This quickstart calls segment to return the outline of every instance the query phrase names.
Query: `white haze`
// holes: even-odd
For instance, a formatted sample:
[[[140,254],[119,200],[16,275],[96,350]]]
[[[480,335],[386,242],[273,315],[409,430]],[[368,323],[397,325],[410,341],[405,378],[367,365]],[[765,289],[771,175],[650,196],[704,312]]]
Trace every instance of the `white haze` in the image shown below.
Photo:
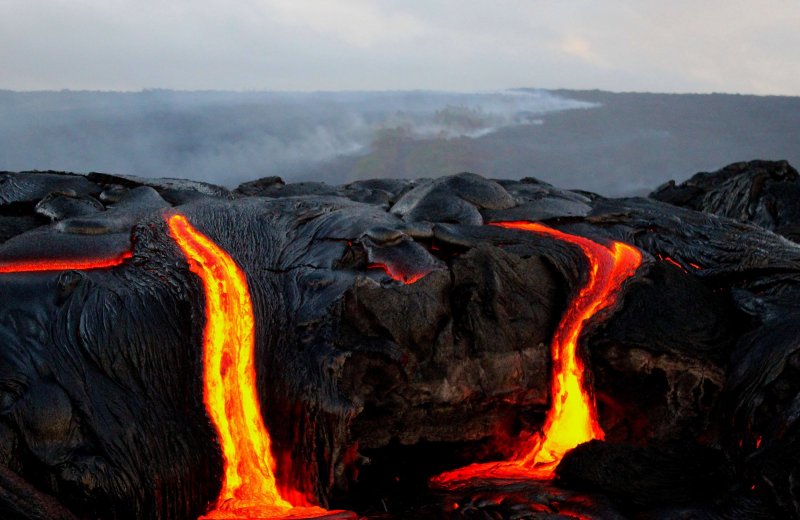
[[[247,93],[209,92],[178,92],[153,90],[136,93],[68,92],[0,93],[0,170],[54,169],[80,172],[99,171],[148,176],[186,177],[230,186],[266,175],[280,175],[290,181],[296,173],[342,156],[365,153],[381,130],[402,130],[412,138],[476,138],[513,125],[539,125],[543,114],[595,106],[591,103],[567,99],[542,91],[511,91],[470,94],[433,92]]]

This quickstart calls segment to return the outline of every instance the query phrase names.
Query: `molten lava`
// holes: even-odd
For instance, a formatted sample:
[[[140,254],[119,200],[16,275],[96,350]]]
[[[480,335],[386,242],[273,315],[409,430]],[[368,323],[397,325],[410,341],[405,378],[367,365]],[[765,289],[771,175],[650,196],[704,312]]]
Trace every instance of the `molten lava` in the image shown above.
[[[521,443],[512,461],[476,464],[438,475],[431,482],[444,487],[454,487],[473,478],[552,479],[556,467],[566,453],[581,443],[604,438],[604,434],[598,422],[596,405],[593,395],[586,385],[584,364],[577,353],[578,342],[586,322],[598,312],[613,304],[622,283],[634,273],[641,263],[642,255],[635,247],[613,241],[610,248],[583,237],[572,235],[533,222],[500,222],[492,225],[532,232],[568,242],[578,246],[585,256],[590,267],[586,282],[569,305],[554,334],[551,346],[553,371],[551,386],[551,405],[542,430]]]
[[[214,509],[201,518],[221,519],[312,518],[338,514],[308,504],[301,493],[290,489],[279,489],[274,475],[275,460],[272,454],[270,436],[262,420],[260,404],[256,391],[256,376],[254,355],[255,329],[253,310],[245,275],[230,256],[212,241],[193,227],[183,215],[173,215],[168,218],[169,232],[186,257],[191,271],[201,278],[205,292],[206,320],[204,331],[204,400],[207,411],[218,433],[224,462],[224,476],[221,490]],[[286,500],[287,495],[303,502],[293,504]]]
[[[87,270],[113,267],[121,264],[126,260],[132,258],[132,254],[129,250],[112,257],[98,258],[66,259],[38,260],[12,261],[0,263],[0,274],[11,273],[56,271],[71,270]]]
[[[423,278],[426,274],[425,272],[415,273],[404,273],[384,263],[371,263],[367,268],[374,269],[381,269],[392,279],[407,285],[412,284]]]

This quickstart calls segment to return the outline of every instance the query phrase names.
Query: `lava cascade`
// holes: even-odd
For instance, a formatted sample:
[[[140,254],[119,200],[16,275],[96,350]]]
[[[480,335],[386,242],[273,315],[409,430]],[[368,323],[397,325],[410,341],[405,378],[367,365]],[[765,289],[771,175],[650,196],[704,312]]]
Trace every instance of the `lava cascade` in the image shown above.
[[[587,321],[597,313],[613,304],[622,283],[634,273],[641,263],[642,255],[637,249],[624,243],[614,242],[608,247],[579,236],[568,234],[537,223],[523,222],[498,222],[491,225],[531,232],[567,242],[578,246],[586,257],[589,267],[586,281],[569,305],[556,330],[551,345],[552,365],[551,404],[542,429],[518,446],[512,460],[471,465],[438,475],[432,479],[433,484],[444,487],[455,487],[474,478],[551,479],[557,466],[567,451],[582,443],[595,439],[604,439],[604,433],[598,422],[596,405],[592,392],[587,388],[584,365],[577,353],[579,338]]]
[[[206,317],[203,342],[204,384],[204,400],[207,411],[218,433],[224,462],[224,473],[222,487],[214,509],[201,518],[212,519],[314,518],[337,514],[308,504],[302,494],[289,488],[279,488],[274,475],[275,460],[272,454],[270,436],[262,419],[259,400],[256,391],[256,376],[254,355],[255,329],[253,310],[245,275],[232,258],[210,239],[195,229],[184,216],[175,214],[167,218],[170,235],[185,255],[191,271],[201,278],[205,293]],[[286,500],[287,495],[293,498],[294,504]]]

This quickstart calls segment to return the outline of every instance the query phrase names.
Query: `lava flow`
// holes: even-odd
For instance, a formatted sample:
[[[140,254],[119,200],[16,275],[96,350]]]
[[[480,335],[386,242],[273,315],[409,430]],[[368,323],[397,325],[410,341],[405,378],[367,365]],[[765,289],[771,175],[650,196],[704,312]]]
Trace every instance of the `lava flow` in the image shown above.
[[[0,263],[0,274],[11,273],[56,271],[71,270],[87,270],[113,267],[121,264],[126,260],[132,258],[132,254],[129,250],[112,257],[72,259],[57,259],[37,260],[15,261],[4,262]]]
[[[183,215],[173,215],[168,218],[169,232],[186,257],[191,271],[201,278],[205,293],[206,317],[203,342],[204,384],[204,400],[207,411],[218,433],[224,462],[224,476],[221,490],[214,508],[201,519],[319,518],[334,515],[340,518],[344,512],[333,512],[308,504],[304,498],[293,498],[305,503],[291,504],[284,496],[303,497],[301,493],[288,489],[279,489],[274,475],[275,460],[272,454],[270,436],[261,417],[260,404],[256,391],[256,376],[254,356],[255,328],[252,304],[245,275],[230,256],[212,241],[193,227]]]
[[[433,477],[432,483],[442,487],[458,487],[473,478],[524,479],[544,480],[553,478],[555,469],[567,451],[582,443],[595,439],[604,439],[604,433],[598,422],[596,405],[593,395],[586,385],[584,365],[577,353],[578,342],[585,323],[599,311],[613,304],[621,284],[634,273],[641,263],[642,255],[637,249],[624,243],[613,242],[610,248],[580,236],[571,235],[534,222],[499,222],[491,225],[532,232],[568,242],[580,247],[590,266],[586,282],[572,301],[555,331],[551,346],[553,372],[551,386],[551,405],[542,430],[521,443],[511,461],[475,464]]]

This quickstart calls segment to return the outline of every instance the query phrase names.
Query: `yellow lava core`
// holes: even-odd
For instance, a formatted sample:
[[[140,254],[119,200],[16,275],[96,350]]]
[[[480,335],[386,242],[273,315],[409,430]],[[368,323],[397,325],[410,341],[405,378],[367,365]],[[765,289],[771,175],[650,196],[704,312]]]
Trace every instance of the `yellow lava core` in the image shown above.
[[[256,391],[256,375],[254,355],[255,341],[254,315],[246,277],[234,260],[220,247],[193,227],[183,215],[176,214],[166,218],[170,235],[185,255],[191,271],[201,278],[205,293],[205,309],[206,319],[203,338],[204,388],[205,407],[218,434],[224,462],[224,473],[221,491],[214,508],[200,519],[316,518],[336,513],[308,504],[301,493],[285,488],[278,489],[275,477],[275,459],[272,454],[270,436],[262,419],[260,404]],[[283,497],[290,496],[305,503],[292,504]]]
[[[551,404],[542,429],[518,446],[512,461],[475,464],[444,473],[433,478],[432,483],[444,487],[456,487],[470,479],[481,478],[548,480],[553,478],[556,467],[566,453],[580,444],[595,439],[604,439],[604,433],[599,424],[596,405],[593,394],[587,387],[583,362],[577,353],[579,339],[586,322],[598,312],[613,304],[620,287],[641,265],[642,255],[635,247],[615,241],[608,247],[579,236],[568,234],[537,223],[521,221],[492,223],[492,225],[536,233],[574,244],[581,249],[590,267],[586,282],[569,305],[554,334],[551,346],[552,363]]]

